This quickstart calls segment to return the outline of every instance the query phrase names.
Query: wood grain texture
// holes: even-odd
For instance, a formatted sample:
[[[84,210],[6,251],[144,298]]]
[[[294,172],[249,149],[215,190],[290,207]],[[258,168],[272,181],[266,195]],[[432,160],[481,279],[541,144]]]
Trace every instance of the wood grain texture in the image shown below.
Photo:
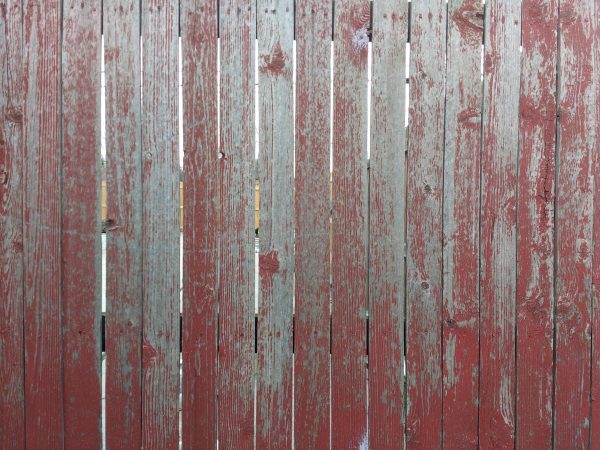
[[[408,401],[406,433],[407,448],[438,449],[442,443],[442,342],[442,217],[444,129],[445,62],[446,54],[446,2],[441,0],[411,3],[410,110],[408,163],[407,240],[407,389]]]
[[[23,2],[24,62],[24,110],[20,120],[24,117],[23,196],[24,299],[25,379],[25,414],[26,448],[60,448],[64,445],[63,434],[63,396],[61,318],[61,121],[60,113],[61,67],[61,3],[57,1],[40,2],[29,0]]]
[[[223,0],[219,6],[221,82],[220,86],[221,156],[219,163],[220,204],[219,265],[219,365],[218,384],[219,400],[218,404],[219,446],[226,449],[245,449],[254,447],[254,335],[255,273],[254,269],[255,247],[254,211],[255,157],[254,93],[255,2],[248,0],[243,1]]]
[[[295,188],[296,237],[295,262],[294,394],[294,442],[296,448],[328,449],[330,445],[330,380],[329,357],[330,322],[330,162],[329,141],[330,137],[331,49],[332,0],[296,0],[296,7],[296,147]]]
[[[560,1],[559,31],[560,35],[559,100],[556,220],[556,266],[555,270],[556,328],[554,444],[555,448],[588,448],[590,431],[591,335],[591,325],[593,230],[594,153],[598,152],[598,141],[596,135],[598,93],[594,69],[594,12],[597,2],[593,0],[577,1]]]
[[[404,71],[397,69],[405,64],[408,27],[408,4],[404,2],[387,1],[373,3],[372,70],[369,194],[369,407],[369,447],[376,449],[404,449],[404,332],[405,264],[404,259],[406,188],[406,163],[405,96],[406,84]]]
[[[142,164],[141,141],[140,15],[139,4],[122,1],[104,1],[103,6],[104,54],[106,89],[107,206],[107,251],[106,378],[106,446],[111,449],[142,448],[141,419],[142,402],[141,397],[142,339]]]
[[[259,104],[259,154],[258,169],[260,188],[260,208],[259,237],[260,241],[259,272],[260,277],[257,344],[258,354],[256,421],[256,448],[273,449],[289,449],[292,445],[293,334],[294,216],[294,141],[293,66],[294,6],[292,0],[263,0],[257,2],[257,17]]]
[[[184,274],[183,297],[183,360],[182,439],[184,448],[196,448],[215,449],[217,437],[217,301],[218,228],[217,224],[218,156],[218,102],[217,75],[218,25],[216,0],[182,0],[181,5],[181,24],[183,75],[184,167],[184,215],[183,266]]]
[[[481,123],[482,90],[481,79],[481,48],[483,37],[483,3],[479,0],[451,0],[448,4],[448,38],[446,74],[447,80],[446,91],[443,214],[443,337],[443,421],[444,449],[475,449],[478,444],[479,366],[479,248]]]
[[[100,117],[101,5],[99,1],[83,3],[76,0],[68,0],[63,3],[62,64],[62,128],[63,132],[62,169],[63,184],[62,211],[62,308],[64,408],[64,447],[101,448],[101,402],[100,375],[101,361],[100,348],[101,289],[100,152]]]
[[[0,448],[10,448],[20,450],[25,448],[24,372],[23,301],[23,211],[23,88],[22,1],[11,0],[4,3],[0,13],[0,228],[0,280],[0,314],[3,319],[0,334],[0,353],[2,360],[0,368]]]
[[[517,224],[518,238],[517,242],[516,341],[517,357],[516,428],[516,446],[520,448],[552,448],[553,346],[553,317],[554,295],[553,288],[554,266],[554,197],[556,118],[556,87],[558,8],[558,0],[524,0],[522,8],[522,59],[520,101],[520,142],[518,175]]]
[[[483,127],[481,194],[480,317],[480,401],[479,416],[480,448],[514,448],[515,424],[515,362],[516,224],[517,164],[519,133],[519,88],[520,68],[521,4],[512,0],[498,0],[486,4],[485,25]]]
[[[332,448],[357,448],[368,443],[367,426],[367,393],[366,334],[368,265],[368,181],[366,145],[367,137],[367,65],[370,19],[370,2],[362,0],[336,1],[334,22],[333,133],[332,215],[332,341],[331,345],[332,423]]]

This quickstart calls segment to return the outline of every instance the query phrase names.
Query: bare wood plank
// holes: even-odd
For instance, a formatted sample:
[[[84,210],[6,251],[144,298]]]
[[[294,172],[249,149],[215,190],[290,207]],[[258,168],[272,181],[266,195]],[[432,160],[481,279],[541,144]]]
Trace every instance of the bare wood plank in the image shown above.
[[[558,0],[525,0],[523,4],[522,59],[520,103],[520,146],[517,209],[518,213],[516,335],[517,342],[516,445],[520,448],[552,448],[553,346],[553,314],[554,296],[553,287],[554,265],[554,195],[556,119],[556,89]]]
[[[32,448],[63,448],[63,401],[61,315],[61,136],[60,118],[61,3],[57,1],[40,2],[28,0],[23,3],[24,57],[24,140],[23,175],[24,197],[23,210],[24,218],[23,231],[24,265],[25,412],[26,446]]]
[[[100,331],[101,293],[100,148],[100,115],[101,5],[98,1],[85,3],[75,0],[66,0],[63,5],[62,63],[63,191],[62,205],[63,225],[62,233],[63,357],[64,402],[64,438],[66,447],[101,448]]]
[[[519,124],[518,119],[520,64],[521,4],[510,0],[500,0],[486,3],[485,26],[482,172],[480,284],[481,307],[480,320],[480,411],[479,416],[480,448],[513,448],[515,428],[515,341],[516,249],[516,206],[518,138]]]
[[[330,154],[329,149],[330,127],[331,40],[332,0],[296,0],[296,52],[297,56],[296,89],[296,186],[295,194],[296,232],[295,275],[294,435],[295,448],[329,449],[330,441],[329,353],[330,261]]]
[[[217,300],[218,229],[217,225],[218,155],[218,112],[217,65],[218,35],[217,0],[182,0],[181,5],[181,19],[183,78],[184,164],[184,230],[183,343],[183,391],[182,408],[183,420],[182,439],[184,448],[216,448],[217,434]]]
[[[556,221],[556,332],[554,447],[559,448],[587,448],[589,444],[590,385],[591,379],[591,324],[593,225],[594,153],[598,151],[598,141],[592,130],[596,131],[598,93],[594,69],[594,59],[595,25],[593,20],[596,0],[577,1],[561,0],[560,5],[559,29],[560,35],[559,101]]]
[[[0,448],[11,448],[18,450],[25,448],[24,372],[23,303],[23,180],[23,105],[22,6],[21,1],[10,0],[5,3],[0,11],[0,93],[0,227],[1,231],[0,246],[0,280],[0,314],[3,319],[2,330],[0,334],[0,354],[3,360],[0,369]]]
[[[254,68],[255,30],[255,2],[248,0],[241,2],[223,0],[219,6],[221,82],[220,86],[221,154],[219,169],[220,197],[219,274],[219,371],[218,400],[219,446],[225,448],[246,449],[254,446],[254,376],[253,372],[254,354],[254,290],[255,286],[254,257],[254,192],[255,178],[254,155]]]
[[[431,2],[416,2],[411,5],[410,117],[408,162],[407,279],[407,384],[408,404],[406,430],[407,448],[441,448],[442,430],[442,357],[441,353],[442,289],[442,217],[444,129],[445,60],[446,54],[446,2],[442,0]]]
[[[404,260],[405,230],[406,173],[405,148],[406,137],[405,120],[405,72],[399,69],[405,65],[408,27],[408,4],[404,2],[385,1],[373,3],[371,134],[369,189],[369,407],[369,448],[385,449],[404,448],[404,332],[405,264]]]
[[[142,444],[141,422],[142,284],[142,172],[140,92],[141,88],[140,69],[140,15],[139,4],[123,1],[105,2],[103,4],[103,22],[105,53],[107,180],[107,263],[106,372],[106,444],[109,449],[141,448]]]
[[[481,81],[481,48],[483,36],[483,3],[479,0],[451,0],[448,4],[448,38],[445,135],[443,229],[444,238],[443,261],[443,417],[444,448],[459,449],[477,448],[478,441],[479,367],[479,248],[481,121],[482,86]]]
[[[256,413],[256,448],[285,449],[292,447],[292,410],[293,364],[292,345],[294,250],[294,175],[293,69],[294,5],[292,0],[264,0],[257,3],[257,26],[259,79],[259,149],[260,217],[259,232],[260,244],[259,267],[260,280],[259,289],[257,398]]]

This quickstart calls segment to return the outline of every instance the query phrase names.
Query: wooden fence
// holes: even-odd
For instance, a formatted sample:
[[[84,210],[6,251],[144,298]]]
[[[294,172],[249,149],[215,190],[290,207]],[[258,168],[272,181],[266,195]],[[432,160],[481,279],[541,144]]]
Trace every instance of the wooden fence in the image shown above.
[[[600,449],[600,175],[600,43],[600,4],[593,0],[256,0],[0,0],[0,449],[9,449],[210,449],[347,449]],[[106,221],[101,220],[101,138],[106,135]],[[260,184],[259,263],[255,265],[255,181]],[[183,245],[180,249],[180,142],[183,149]],[[100,308],[102,264],[106,264],[106,319]],[[106,230],[106,256],[101,253],[102,229]],[[180,286],[180,250],[183,256],[183,282]],[[255,270],[259,273],[256,311]],[[101,86],[101,60],[106,84]]]

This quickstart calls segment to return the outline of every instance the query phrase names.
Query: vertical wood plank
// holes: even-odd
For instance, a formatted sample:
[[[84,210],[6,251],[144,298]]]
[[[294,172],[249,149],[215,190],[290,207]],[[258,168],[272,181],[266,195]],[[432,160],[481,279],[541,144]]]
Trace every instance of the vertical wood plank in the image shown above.
[[[598,91],[594,76],[594,13],[596,2],[592,0],[579,1],[561,0],[560,5],[559,29],[560,35],[559,100],[556,224],[556,342],[554,442],[555,448],[587,448],[589,444],[589,429],[591,366],[591,324],[593,229],[593,154],[598,151],[596,132]]]
[[[106,387],[106,446],[111,449],[142,448],[141,419],[142,285],[142,165],[141,142],[140,15],[139,4],[125,1],[103,1],[103,22],[105,53],[107,180],[107,250]]]
[[[481,81],[481,47],[483,39],[483,5],[481,0],[451,0],[448,4],[448,34],[444,168],[443,247],[443,422],[444,448],[453,449],[477,448],[478,441],[479,367],[479,248],[481,117],[482,86]]]
[[[480,320],[480,448],[514,448],[515,418],[515,330],[516,260],[516,207],[519,99],[521,15],[521,3],[510,0],[497,0],[486,4],[485,27],[482,174],[480,283],[481,307]]]
[[[296,214],[295,285],[294,372],[294,442],[296,448],[328,449],[330,444],[329,348],[330,328],[329,314],[330,302],[330,164],[329,141],[330,137],[331,47],[332,0],[296,0],[296,171],[295,210]]]
[[[254,97],[255,2],[248,0],[241,2],[222,0],[219,10],[221,82],[220,86],[221,156],[219,171],[220,196],[219,275],[219,381],[218,424],[219,447],[241,449],[253,448],[254,442],[254,377],[253,373],[254,353],[254,301],[255,283],[254,260],[255,256],[254,199],[255,174],[254,159],[255,148]]]
[[[292,409],[293,363],[292,344],[294,249],[294,173],[293,70],[294,6],[292,0],[262,0],[257,3],[257,25],[259,80],[259,148],[260,218],[259,228],[260,248],[259,263],[260,285],[259,289],[257,398],[256,413],[256,448],[273,449],[287,449],[292,447]]]
[[[64,419],[64,431],[65,447],[101,448],[100,331],[101,297],[100,172],[100,97],[101,3],[68,0],[63,3],[62,82],[63,175],[62,222],[62,264]]]
[[[63,448],[63,401],[61,318],[61,128],[60,124],[61,24],[61,3],[57,1],[41,2],[26,0],[24,4],[24,86],[25,104],[23,176],[24,195],[23,214],[24,279],[25,387],[25,412],[26,446],[32,448]]]
[[[558,0],[524,0],[523,5],[522,58],[520,104],[520,152],[518,165],[517,236],[516,347],[517,351],[516,444],[518,448],[552,448],[553,346],[553,316],[554,296],[553,287],[554,265],[554,180],[556,124],[556,89]]]
[[[445,73],[446,41],[446,2],[442,0],[411,3],[410,121],[408,158],[407,283],[407,386],[408,403],[406,431],[407,448],[441,449],[442,427],[442,357],[441,353],[442,289],[442,222]]]
[[[217,429],[216,389],[217,385],[217,283],[218,229],[217,225],[218,155],[218,112],[217,65],[218,33],[217,0],[181,0],[182,60],[183,64],[184,178],[184,249],[183,324],[183,391],[182,408],[183,420],[182,439],[184,448],[216,449]]]
[[[405,64],[408,27],[408,2],[383,1],[373,3],[371,134],[369,200],[369,406],[369,448],[390,449],[404,448],[404,332],[405,264],[404,260],[406,180],[405,144],[406,140],[405,117],[405,72],[399,69]]]
[[[12,448],[16,450],[25,449],[23,326],[23,185],[23,106],[22,5],[20,0],[6,1],[0,12],[0,209],[0,229],[2,230],[0,240],[0,280],[0,313],[3,318],[2,331],[0,335],[0,354],[3,360],[0,369],[0,448]]]
[[[179,343],[180,267],[178,116],[178,38],[179,0],[148,0],[142,3],[142,148],[143,234],[142,238],[143,299],[142,390],[142,448],[178,449],[179,441],[178,397],[179,393]]]

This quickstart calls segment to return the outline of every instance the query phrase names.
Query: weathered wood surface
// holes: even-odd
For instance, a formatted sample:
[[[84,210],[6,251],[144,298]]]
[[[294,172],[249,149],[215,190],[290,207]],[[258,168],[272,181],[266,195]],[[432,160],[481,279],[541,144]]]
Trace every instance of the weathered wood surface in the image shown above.
[[[483,39],[483,3],[479,0],[451,0],[448,4],[448,36],[446,76],[445,147],[444,151],[443,252],[443,423],[444,449],[472,449],[478,446],[479,364],[479,249],[481,122],[482,83],[481,78],[481,47]]]
[[[598,75],[594,71],[595,24],[593,20],[597,2],[593,0],[574,1],[567,0],[560,3],[559,29],[560,33],[560,57],[558,99],[558,148],[557,169],[555,297],[556,301],[555,359],[554,440],[555,448],[588,448],[590,431],[591,343],[593,226],[594,154],[598,152],[598,141],[596,136],[598,91],[597,86]]]
[[[183,88],[184,192],[184,213],[183,268],[184,272],[183,299],[183,329],[182,354],[183,364],[182,441],[184,448],[198,448],[215,449],[217,437],[217,295],[218,233],[217,220],[218,160],[218,109],[217,69],[218,33],[217,0],[183,0],[181,4],[181,17]]]
[[[296,5],[296,125],[295,210],[296,221],[295,232],[295,256],[294,391],[294,440],[296,448],[329,449],[330,439],[330,388],[329,349],[330,327],[330,156],[329,148],[330,130],[331,37],[332,5],[330,0],[297,0]]]
[[[518,215],[516,317],[517,380],[516,403],[516,445],[520,448],[552,448],[553,349],[554,263],[554,184],[555,170],[557,45],[558,15],[558,0],[524,0],[522,8],[522,58],[520,100],[520,136],[517,209]]]
[[[404,329],[405,267],[404,260],[406,177],[405,144],[406,140],[405,117],[405,72],[397,68],[405,63],[408,26],[408,4],[391,1],[373,3],[372,72],[369,191],[369,381],[368,387],[369,407],[369,448],[386,449],[403,448],[404,434]]]
[[[442,217],[444,134],[444,112],[447,4],[444,0],[437,0],[432,2],[416,2],[411,5],[411,34],[409,130],[407,219],[407,389],[408,402],[406,425],[406,438],[407,448],[437,449],[442,446],[442,357],[441,353],[442,289]]]
[[[0,314],[2,321],[0,336],[0,354],[3,360],[0,369],[0,448],[11,448],[18,450],[25,449],[25,434],[23,332],[23,180],[23,107],[22,2],[18,0],[6,1],[0,13],[0,256]]]
[[[292,352],[294,251],[294,143],[293,64],[294,6],[292,0],[263,0],[257,2],[259,148],[258,170],[260,190],[259,246],[259,292],[257,350],[256,448],[273,449],[287,449],[292,447],[292,414],[293,356]]]
[[[596,98],[595,124],[597,144],[596,142],[594,173],[595,188],[594,193],[594,224],[593,247],[594,251],[592,268],[593,284],[593,304],[592,327],[591,331],[593,339],[592,343],[591,376],[592,382],[591,405],[590,449],[600,448],[600,154],[598,150],[600,135],[600,98]],[[596,87],[596,93],[600,88],[600,6],[596,5],[595,12],[595,38],[593,46],[595,50],[595,66],[594,70]]]

